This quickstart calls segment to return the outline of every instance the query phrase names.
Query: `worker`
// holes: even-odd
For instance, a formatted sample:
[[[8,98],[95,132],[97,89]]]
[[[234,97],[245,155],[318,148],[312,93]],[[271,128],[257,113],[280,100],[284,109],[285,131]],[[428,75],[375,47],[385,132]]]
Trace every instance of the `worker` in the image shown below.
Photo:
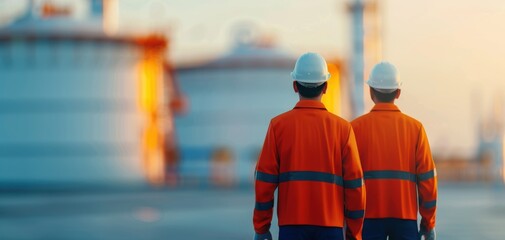
[[[262,150],[257,163],[255,177],[255,206],[253,220],[256,240],[272,240],[270,228],[274,204],[274,192],[278,186],[277,208],[279,231],[279,240],[292,240],[343,239],[344,235],[343,225],[347,226],[345,232],[347,239],[360,239],[364,215],[365,195],[361,165],[353,131],[349,122],[327,111],[321,100],[322,95],[326,92],[329,76],[327,65],[323,57],[316,53],[305,53],[299,57],[292,73],[294,92],[299,94],[299,100],[294,109],[274,117],[270,122]]]
[[[399,98],[401,91],[401,84],[397,69],[391,63],[382,62],[375,65],[367,82],[370,88],[370,95],[375,105],[370,112],[356,119],[351,122],[356,135],[360,158],[363,169],[368,199],[366,206],[365,222],[363,228],[363,239],[392,239],[419,239],[420,235],[429,240],[435,240],[435,220],[437,193],[437,183],[435,166],[424,127],[419,121],[402,113],[394,103]],[[420,231],[418,232],[417,221],[418,209],[422,218],[420,224]]]

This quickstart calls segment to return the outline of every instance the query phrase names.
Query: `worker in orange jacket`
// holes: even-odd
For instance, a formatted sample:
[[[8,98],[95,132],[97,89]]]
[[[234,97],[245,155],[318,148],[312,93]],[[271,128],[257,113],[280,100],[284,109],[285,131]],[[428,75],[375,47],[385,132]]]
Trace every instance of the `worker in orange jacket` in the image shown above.
[[[299,57],[292,73],[294,91],[298,93],[300,100],[293,109],[276,117],[271,120],[261,153],[256,168],[255,185],[256,201],[253,220],[256,240],[270,240],[272,237],[269,231],[274,207],[274,191],[278,188],[277,210],[279,229],[279,240],[291,240],[344,239],[342,226],[347,225],[346,233],[347,239],[361,239],[361,231],[364,217],[365,195],[363,183],[363,176],[354,134],[350,123],[326,110],[320,99],[327,89],[326,82],[330,75],[324,58],[315,53],[306,53]]]
[[[370,95],[375,104],[371,112],[356,119],[351,122],[356,135],[369,201],[367,201],[365,219],[363,230],[363,239],[394,239],[418,239],[422,235],[428,240],[435,240],[435,220],[437,193],[437,183],[435,166],[431,153],[426,133],[422,124],[417,120],[402,113],[394,103],[401,93],[397,70],[393,65],[387,62],[382,62],[374,66],[367,83],[370,87]],[[421,217],[420,230],[418,233],[417,222],[418,207]]]

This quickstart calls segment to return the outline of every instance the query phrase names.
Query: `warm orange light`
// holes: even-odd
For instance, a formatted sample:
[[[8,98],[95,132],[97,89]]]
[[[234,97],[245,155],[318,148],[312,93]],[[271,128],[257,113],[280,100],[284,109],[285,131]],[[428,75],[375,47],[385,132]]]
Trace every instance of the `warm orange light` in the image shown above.
[[[160,128],[159,122],[156,116],[152,116],[144,132],[143,141],[144,167],[148,181],[153,184],[160,185],[164,183],[165,173],[164,150],[164,139],[162,134]]]
[[[331,77],[328,81],[328,85],[327,89],[326,94],[323,95],[322,100],[323,103],[329,112],[334,113],[332,114],[340,115],[341,107],[340,98],[341,94],[340,85],[340,74],[338,69],[336,65],[334,64],[328,64],[328,69],[331,75]]]
[[[138,72],[138,105],[146,120],[144,127],[142,142],[143,164],[147,179],[151,184],[158,185],[164,184],[166,175],[165,170],[165,132],[163,122],[160,118],[164,113],[162,108],[163,92],[163,54],[162,48],[152,48],[147,45],[144,49],[144,55],[137,68]]]
[[[148,114],[157,111],[158,95],[159,86],[158,86],[163,75],[162,68],[160,60],[153,56],[147,56],[140,63],[138,67],[140,76],[139,77],[139,85],[138,83],[139,91],[139,104],[141,109]]]
[[[45,2],[47,3],[44,3],[41,9],[41,16],[44,18],[56,17],[61,16],[68,16],[71,14],[71,10],[69,7],[65,7],[54,5],[51,3]]]

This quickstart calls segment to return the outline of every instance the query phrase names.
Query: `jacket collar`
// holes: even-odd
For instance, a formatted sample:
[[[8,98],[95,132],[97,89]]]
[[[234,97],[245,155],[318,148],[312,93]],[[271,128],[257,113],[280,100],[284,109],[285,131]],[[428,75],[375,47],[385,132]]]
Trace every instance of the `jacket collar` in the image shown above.
[[[399,108],[394,104],[392,103],[377,103],[372,109],[371,111],[396,111],[400,112]]]
[[[323,103],[319,101],[315,100],[301,100],[295,105],[294,109],[305,108],[310,108],[326,110],[326,109]]]

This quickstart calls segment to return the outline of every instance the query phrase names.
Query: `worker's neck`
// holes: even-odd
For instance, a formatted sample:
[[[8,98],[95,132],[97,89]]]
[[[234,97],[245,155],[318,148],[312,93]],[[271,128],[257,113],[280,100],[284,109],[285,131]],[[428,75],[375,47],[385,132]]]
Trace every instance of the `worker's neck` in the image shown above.
[[[299,98],[300,102],[302,100],[307,100],[318,101],[320,102],[322,98],[322,95],[316,96],[318,97],[311,98],[307,98],[300,95],[299,94]]]
[[[393,104],[396,102],[394,100],[389,102],[383,102],[376,100],[374,100],[372,101],[376,104]]]

